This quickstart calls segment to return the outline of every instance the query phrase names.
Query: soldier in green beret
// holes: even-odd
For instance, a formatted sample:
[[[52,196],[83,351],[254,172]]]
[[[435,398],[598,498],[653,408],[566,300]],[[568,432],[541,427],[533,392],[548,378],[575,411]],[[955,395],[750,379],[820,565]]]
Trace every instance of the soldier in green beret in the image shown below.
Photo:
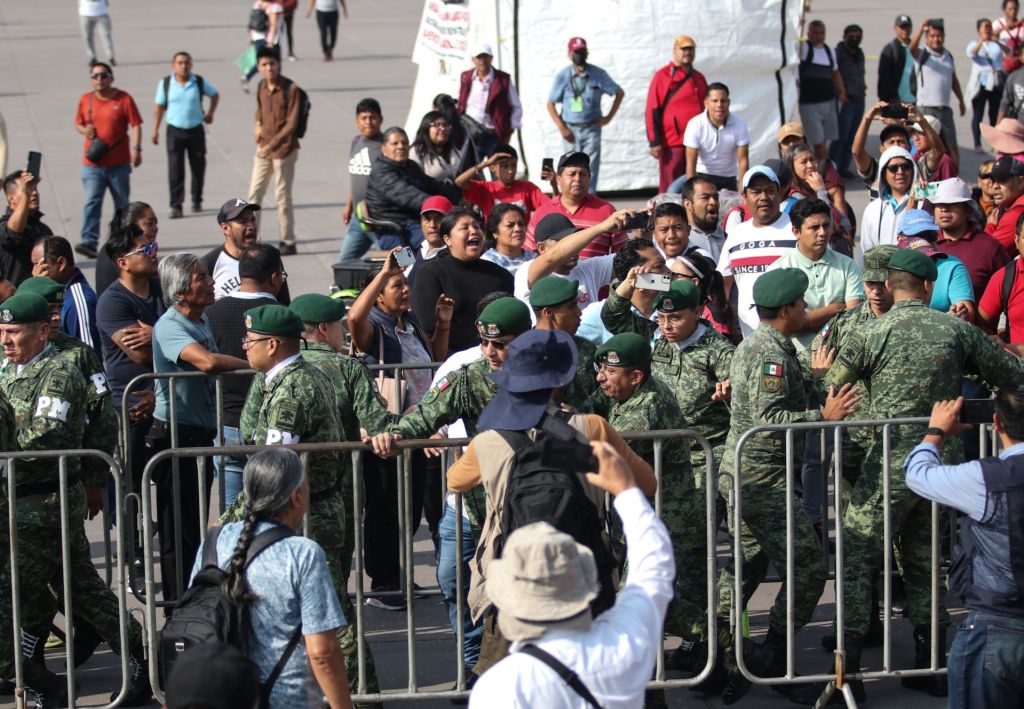
[[[761,434],[747,440],[742,450],[740,471],[735,470],[736,442],[750,429],[758,425],[841,420],[855,411],[860,399],[852,383],[830,392],[820,410],[807,411],[805,378],[790,337],[806,326],[807,316],[803,295],[809,279],[800,269],[787,268],[766,272],[754,283],[753,298],[760,324],[756,330],[737,347],[731,366],[732,417],[722,464],[721,489],[730,491],[729,524],[733,529],[733,474],[738,472],[742,483],[742,518],[751,536],[743,544],[745,586],[743,599],[736,602],[737,608],[742,608],[766,574],[769,562],[777,569],[786,570],[786,450],[782,433]],[[794,625],[797,630],[809,622],[823,590],[826,577],[822,549],[807,515],[794,514]],[[765,643],[752,645],[747,667],[759,676],[777,676],[785,673],[787,587],[784,582],[771,609]],[[750,683],[735,669],[730,642],[724,643],[729,682],[722,693],[723,701],[730,704],[747,692]],[[726,567],[720,577],[720,615],[728,617],[732,601],[733,573]],[[801,461],[803,436],[796,436],[791,454],[793,461]],[[802,509],[799,498],[787,501],[798,511]]]
[[[888,314],[870,321],[843,347],[824,381],[833,387],[864,380],[870,396],[869,418],[897,418],[928,417],[935,401],[957,399],[964,374],[979,375],[992,389],[1010,384],[1023,370],[1021,359],[1007,352],[971,324],[929,308],[932,285],[938,274],[930,257],[911,249],[898,249],[888,263],[887,286],[895,302]],[[845,642],[848,672],[860,668],[861,650],[869,624],[872,578],[881,560],[884,514],[880,501],[884,479],[882,437],[876,434],[865,457],[862,472],[852,490],[844,516],[846,565],[844,581],[846,593]],[[914,626],[916,668],[930,666],[930,608],[931,604],[930,503],[907,488],[901,464],[926,431],[923,425],[891,426],[889,447],[892,532],[900,550],[910,618]],[[903,679],[904,686],[944,695],[946,675]],[[948,616],[945,612],[945,591],[940,587],[938,600],[940,611],[938,643],[944,643]],[[957,438],[946,447],[947,463],[959,462],[962,452]]]
[[[0,409],[0,424],[6,435],[0,436],[2,449],[20,451],[82,449],[89,387],[79,371],[50,344],[50,308],[43,296],[23,291],[0,303],[0,341],[6,358],[0,366],[0,393],[11,409]],[[61,520],[58,460],[19,460],[16,481],[19,567],[22,605],[21,625],[34,633],[45,633],[58,609],[55,595],[42,589],[62,590]],[[67,459],[72,594],[76,618],[92,626],[117,654],[121,652],[118,601],[94,568],[83,523],[88,512],[87,497],[103,496],[107,475],[92,477],[98,470],[85,471],[76,457]],[[126,705],[145,704],[152,696],[146,671],[139,623],[131,619],[128,632],[130,677]],[[42,706],[60,706],[66,699],[66,682],[27,657],[23,659],[26,683],[41,696]],[[10,562],[0,565],[0,634],[11,638]],[[11,678],[14,672],[10,643],[0,643],[0,677]],[[7,415],[13,412],[13,427]]]
[[[561,330],[572,336],[578,351],[577,371],[575,379],[562,393],[562,399],[566,404],[578,408],[593,394],[597,391],[597,385],[594,375],[594,364],[595,344],[576,335],[581,321],[581,312],[578,301],[579,280],[550,275],[538,280],[530,290],[529,299],[536,318],[536,330]]]

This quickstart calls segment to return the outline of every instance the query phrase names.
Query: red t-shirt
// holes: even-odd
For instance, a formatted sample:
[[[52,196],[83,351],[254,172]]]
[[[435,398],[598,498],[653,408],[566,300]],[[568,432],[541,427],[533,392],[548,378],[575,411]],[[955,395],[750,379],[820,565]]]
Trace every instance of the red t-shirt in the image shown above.
[[[1024,259],[1019,258],[994,273],[985,290],[978,305],[979,313],[983,319],[994,324],[998,322],[999,317],[1003,310],[1002,303],[1002,289],[1005,272],[1007,267],[1016,267],[1016,273],[1013,285],[1007,304],[1007,320],[1011,343],[1024,343]]]
[[[76,125],[88,125],[91,105],[92,124],[96,127],[96,135],[111,148],[96,164],[90,161],[84,156],[92,140],[84,139],[82,165],[94,167],[112,167],[129,163],[131,159],[128,127],[141,125],[142,119],[134,101],[129,94],[118,89],[110,99],[101,99],[91,92],[81,95],[75,119]]]
[[[511,203],[524,208],[527,225],[529,223],[533,212],[540,207],[547,197],[536,185],[528,181],[516,180],[509,187],[505,187],[500,181],[483,181],[473,180],[463,191],[464,198],[481,209],[486,220],[492,208],[500,203]]]
[[[589,193],[586,200],[574,213],[570,213],[563,205],[559,195],[546,200],[535,210],[528,226],[524,249],[536,251],[536,242],[534,236],[536,226],[543,217],[553,213],[563,213],[577,228],[586,228],[594,226],[602,222],[615,212],[615,206]],[[594,238],[580,253],[580,260],[615,253],[627,240],[627,233],[621,232],[606,232]]]
[[[1024,210],[1024,194],[1001,214],[995,224],[990,223],[986,225],[985,231],[994,237],[1004,249],[1011,258],[1017,255],[1017,249],[1015,244],[1016,224],[1019,217]]]

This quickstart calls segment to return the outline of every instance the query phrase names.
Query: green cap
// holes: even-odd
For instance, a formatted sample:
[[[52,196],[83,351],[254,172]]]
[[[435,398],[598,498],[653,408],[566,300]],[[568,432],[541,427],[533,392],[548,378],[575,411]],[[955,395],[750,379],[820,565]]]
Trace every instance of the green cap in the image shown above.
[[[863,269],[862,280],[865,282],[883,282],[887,279],[889,262],[893,254],[897,251],[897,247],[893,245],[880,245],[873,248],[864,253],[863,260]]]
[[[304,330],[303,321],[293,312],[283,305],[277,304],[268,304],[247,310],[244,315],[245,326],[247,330],[262,334],[285,337],[300,337]]]
[[[595,354],[595,361],[600,364],[606,364],[612,366],[641,366],[649,363],[651,358],[651,348],[647,339],[635,333],[625,332],[613,336],[606,342],[598,347]]]
[[[65,292],[65,286],[48,277],[35,276],[27,279],[20,284],[17,289],[17,293],[29,293],[41,296],[50,304],[58,304],[63,303]]]
[[[558,276],[551,275],[540,279],[531,287],[529,299],[533,309],[556,306],[577,298],[579,286],[579,281],[575,279],[569,279]]]
[[[24,292],[18,292],[6,300],[0,306],[0,322],[6,324],[25,323],[50,322],[50,308],[45,299],[36,293]]]
[[[700,290],[691,280],[681,279],[672,282],[668,291],[660,293],[654,301],[654,309],[660,312],[669,313],[687,309],[692,309],[700,303]]]
[[[532,328],[529,310],[525,303],[514,297],[504,297],[496,300],[486,306],[476,321],[477,330],[482,337],[496,338],[508,335],[518,335]]]
[[[342,301],[323,294],[315,293],[310,293],[299,296],[292,300],[289,309],[294,313],[305,323],[319,324],[338,321],[345,317],[346,310],[345,305]]]
[[[804,295],[809,283],[808,277],[802,270],[795,268],[781,268],[763,273],[755,282],[753,288],[753,300],[755,305],[766,308],[779,308],[791,304]]]
[[[888,266],[889,270],[897,270],[906,272],[925,280],[934,282],[937,278],[937,269],[932,259],[920,251],[913,249],[899,249],[891,256]]]

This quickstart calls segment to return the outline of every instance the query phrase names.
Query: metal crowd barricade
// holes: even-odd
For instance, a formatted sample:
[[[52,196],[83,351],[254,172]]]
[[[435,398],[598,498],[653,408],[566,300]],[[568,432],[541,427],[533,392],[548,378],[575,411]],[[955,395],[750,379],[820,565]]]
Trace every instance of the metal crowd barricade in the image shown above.
[[[401,498],[404,506],[399,517],[401,534],[403,591],[406,604],[406,629],[408,681],[404,691],[367,694],[366,633],[363,602],[370,595],[363,588],[364,542],[361,524],[363,455],[372,455],[367,446],[357,442],[331,443],[303,443],[287,446],[301,455],[305,468],[310,454],[338,451],[352,455],[353,465],[353,508],[345,513],[354,515],[354,609],[358,631],[357,654],[358,678],[352,690],[353,701],[360,703],[388,701],[455,699],[468,697],[465,681],[463,618],[466,600],[463,592],[464,574],[461,552],[464,535],[472,532],[464,526],[462,495],[456,495],[455,566],[456,604],[456,688],[443,691],[423,691],[418,687],[414,588],[413,539],[411,519],[413,497],[407,492],[412,486],[411,466],[405,464],[410,451],[428,448],[440,448],[456,452],[468,443],[469,439],[425,440],[398,442],[400,479],[406,492]],[[659,481],[664,479],[665,471],[662,464],[664,442],[669,439],[695,440],[704,450],[708,463],[706,469],[706,515],[708,624],[709,656],[701,673],[694,678],[665,680],[663,662],[659,656],[655,677],[649,686],[653,688],[688,687],[700,682],[710,674],[716,659],[715,579],[716,575],[715,542],[716,529],[715,506],[716,494],[713,455],[710,443],[689,429],[625,434],[627,440],[654,440],[655,473]],[[220,450],[226,455],[250,455],[271,446],[228,446],[222,447],[167,449],[156,454],[148,462],[142,477],[143,488],[149,485],[155,467],[165,460],[215,455]],[[163,605],[155,600],[155,574],[152,549],[152,535],[146,533],[144,537],[145,551],[145,591],[148,643],[151,649],[157,647],[156,607]],[[156,652],[152,651],[149,658],[149,669],[152,685],[160,700]],[[146,531],[152,525],[152,506],[148,495],[142,497],[142,512]],[[660,515],[662,495],[660,483],[655,499],[656,510]]]
[[[828,683],[816,706],[824,706],[834,691],[840,691],[848,707],[857,707],[848,679],[871,679],[887,677],[908,677],[943,674],[947,669],[938,667],[938,653],[946,650],[937,646],[939,587],[939,504],[931,501],[931,555],[930,668],[893,670],[891,654],[891,596],[892,558],[891,481],[892,464],[890,447],[893,426],[910,425],[925,426],[928,418],[899,419],[801,423],[757,426],[746,431],[737,442],[733,480],[733,501],[734,605],[732,622],[737,665],[744,676],[753,683],[768,685],[814,682]],[[758,677],[747,668],[743,658],[742,604],[743,594],[743,551],[741,542],[743,450],[752,437],[766,433],[785,435],[786,469],[786,565],[784,578],[786,585],[786,674],[781,677]],[[794,671],[794,474],[794,436],[820,429],[832,432],[834,447],[832,471],[834,476],[836,644],[834,674],[796,675]],[[882,466],[884,524],[883,529],[883,607],[886,611],[883,623],[883,661],[881,670],[849,673],[845,669],[844,624],[845,619],[842,462],[844,429],[868,426],[879,428],[883,447]],[[822,509],[823,520],[827,519],[827,509]]]
[[[6,462],[6,476],[10,571],[11,579],[10,594],[15,676],[15,701],[18,709],[26,707],[22,646],[22,603],[18,562],[17,482],[17,462],[27,460],[56,460],[58,467],[62,578],[64,601],[62,610],[66,624],[66,653],[68,705],[74,707],[77,690],[76,670],[74,658],[73,595],[70,538],[72,521],[68,497],[69,490],[68,459],[98,458],[108,466],[115,484],[115,522],[120,526],[123,515],[122,477],[119,465],[112,457],[101,451],[89,449],[68,449],[70,450],[1,452],[0,459]],[[124,567],[119,553],[114,591],[118,605],[121,679],[120,690],[108,707],[117,707],[128,690],[128,614],[126,602]],[[38,593],[50,593],[47,588],[33,590]]]

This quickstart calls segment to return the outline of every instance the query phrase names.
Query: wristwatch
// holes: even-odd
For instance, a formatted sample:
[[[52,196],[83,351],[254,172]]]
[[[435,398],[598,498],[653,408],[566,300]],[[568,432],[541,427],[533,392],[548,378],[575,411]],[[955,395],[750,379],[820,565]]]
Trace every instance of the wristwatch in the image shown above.
[[[925,435],[928,436],[937,436],[942,438],[946,438],[946,434],[944,430],[938,427],[931,427],[926,430]]]

